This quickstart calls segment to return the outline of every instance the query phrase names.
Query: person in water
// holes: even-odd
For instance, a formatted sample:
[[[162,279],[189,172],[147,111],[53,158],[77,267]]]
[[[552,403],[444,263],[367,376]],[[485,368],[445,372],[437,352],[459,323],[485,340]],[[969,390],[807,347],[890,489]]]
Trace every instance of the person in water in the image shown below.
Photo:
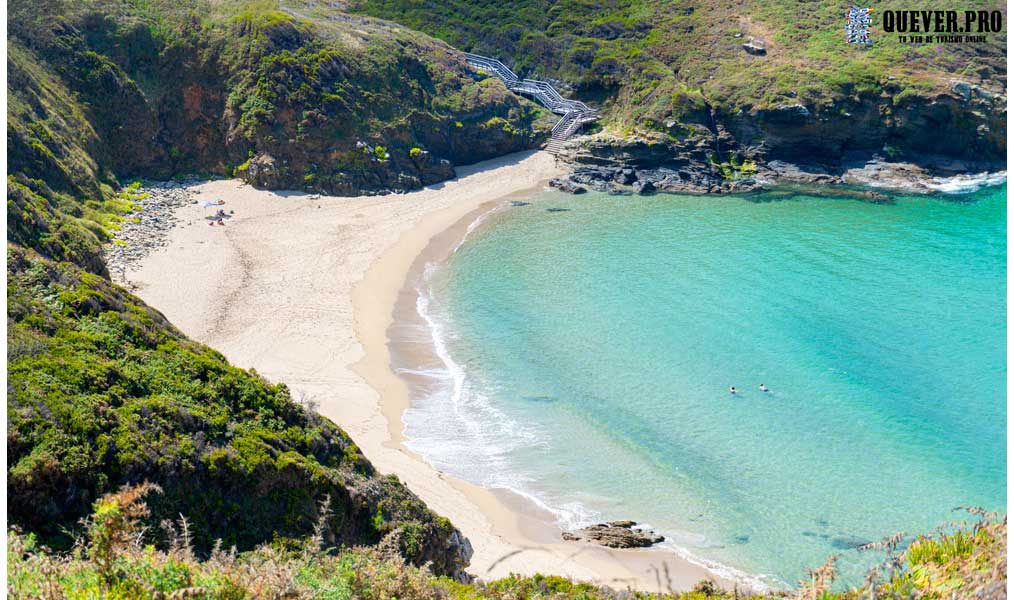
[[[762,392],[766,392],[765,393],[769,391],[769,389],[765,384],[761,383],[759,386],[759,390]]]
[[[729,390],[730,394],[734,394],[733,395],[737,394],[737,390],[735,386],[730,386]]]

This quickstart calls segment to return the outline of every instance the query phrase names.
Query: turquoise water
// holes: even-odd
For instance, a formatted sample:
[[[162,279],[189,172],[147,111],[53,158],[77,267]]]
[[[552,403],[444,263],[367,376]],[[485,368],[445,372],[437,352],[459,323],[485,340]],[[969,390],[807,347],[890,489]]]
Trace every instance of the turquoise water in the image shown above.
[[[965,504],[1003,510],[1006,504],[1006,397],[1005,336],[1006,190],[1006,184],[969,195],[904,197],[882,206],[851,199],[777,195],[742,198],[550,194],[533,205],[506,208],[476,227],[445,266],[429,270],[418,308],[432,325],[438,351],[447,364],[441,381],[405,415],[409,444],[442,470],[483,485],[521,490],[556,511],[563,526],[574,527],[602,518],[630,518],[648,524],[691,555],[780,583],[793,583],[837,552],[846,578],[857,583],[871,558],[852,547],[899,531],[929,532]],[[732,397],[730,384],[744,391]]]

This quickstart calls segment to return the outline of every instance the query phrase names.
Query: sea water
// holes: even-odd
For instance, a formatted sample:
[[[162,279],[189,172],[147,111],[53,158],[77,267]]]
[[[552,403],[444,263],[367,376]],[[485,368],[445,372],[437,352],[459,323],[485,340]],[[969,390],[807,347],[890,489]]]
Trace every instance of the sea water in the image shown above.
[[[484,218],[445,264],[428,267],[417,302],[443,366],[430,392],[416,397],[405,417],[408,445],[441,470],[482,485],[519,491],[554,511],[565,529],[605,519],[634,519],[666,535],[668,545],[700,561],[777,585],[793,584],[834,552],[846,581],[857,584],[876,557],[855,547],[900,531],[927,534],[943,522],[963,517],[952,509],[966,504],[996,510],[1006,505],[1005,276],[1006,184],[963,195],[902,196],[882,205],[845,197],[816,197],[786,192],[740,197],[566,195],[549,192],[530,205],[505,207]]]

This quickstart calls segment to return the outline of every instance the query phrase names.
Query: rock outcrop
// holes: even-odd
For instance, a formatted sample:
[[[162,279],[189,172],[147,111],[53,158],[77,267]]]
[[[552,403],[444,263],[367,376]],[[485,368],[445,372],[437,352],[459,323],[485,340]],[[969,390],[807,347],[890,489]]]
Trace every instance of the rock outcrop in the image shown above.
[[[664,142],[642,139],[620,140],[602,134],[576,138],[563,146],[558,158],[573,171],[563,179],[570,183],[550,183],[555,187],[567,191],[574,186],[605,192],[647,195],[657,192],[666,193],[740,193],[760,189],[760,184],[746,172],[723,174],[720,166],[713,163],[706,138],[699,136],[694,141],[677,148]]]
[[[597,524],[584,528],[576,533],[564,532],[561,537],[568,541],[585,541],[611,548],[639,548],[648,547],[664,541],[665,537],[652,532],[636,528],[636,522],[627,520],[622,520]]]
[[[814,104],[801,102],[791,93],[789,101],[733,111],[722,106],[699,108],[686,116],[686,123],[667,122],[668,131],[620,138],[605,132],[570,140],[560,151],[559,158],[575,172],[574,181],[603,192],[629,184],[633,193],[646,193],[641,183],[634,186],[627,174],[614,169],[634,169],[637,182],[649,181],[658,192],[722,193],[753,190],[758,182],[768,184],[781,182],[819,184],[882,182],[888,187],[902,189],[919,188],[918,180],[970,172],[998,171],[1006,168],[1006,96],[1003,91],[955,80],[946,91],[918,92],[902,87],[891,77],[886,77],[881,95],[858,94],[847,99]],[[590,173],[599,169],[606,169],[613,175]],[[752,166],[747,170],[737,168],[745,163]]]
[[[258,187],[351,195],[407,191],[454,177],[454,167],[540,146],[555,119],[494,80],[483,80],[467,67],[461,55],[439,42],[380,21],[329,22],[328,29],[347,27],[363,44],[348,47],[322,34],[309,19],[282,12],[256,9],[238,16],[183,19],[171,38],[134,20],[134,16],[105,13],[99,8],[85,8],[66,18],[11,22],[11,93],[17,99],[9,119],[12,172],[47,181],[57,191],[79,196],[97,196],[117,178],[168,179],[181,172],[237,176]]]
[[[582,194],[587,192],[586,188],[576,183],[568,177],[561,178],[554,178],[549,181],[549,186],[571,194]]]

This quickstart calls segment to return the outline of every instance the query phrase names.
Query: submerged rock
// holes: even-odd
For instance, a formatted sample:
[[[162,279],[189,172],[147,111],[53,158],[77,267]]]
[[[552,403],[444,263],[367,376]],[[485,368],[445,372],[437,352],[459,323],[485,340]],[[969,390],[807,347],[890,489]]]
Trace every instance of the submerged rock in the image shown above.
[[[664,537],[654,532],[650,531],[635,529],[636,522],[628,520],[622,520],[596,524],[574,533],[565,531],[562,535],[563,539],[570,541],[586,541],[612,548],[637,548],[648,547],[664,541]]]

